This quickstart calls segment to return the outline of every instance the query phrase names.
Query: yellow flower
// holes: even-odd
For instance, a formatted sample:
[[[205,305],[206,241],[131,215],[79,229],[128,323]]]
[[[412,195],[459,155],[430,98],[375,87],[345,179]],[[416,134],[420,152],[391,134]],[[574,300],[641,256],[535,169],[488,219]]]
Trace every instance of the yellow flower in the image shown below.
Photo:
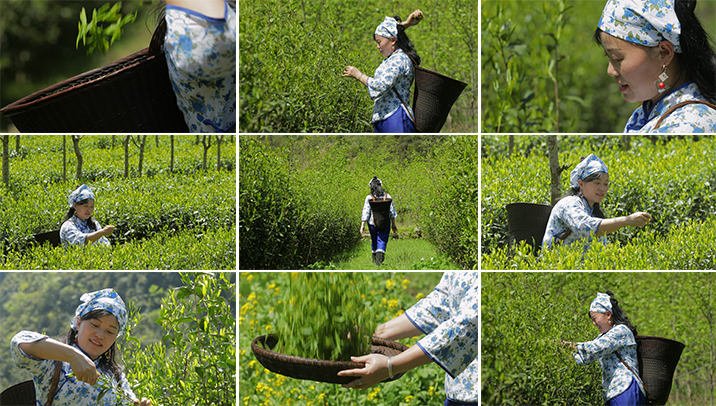
[[[308,388],[311,390],[314,390],[315,389],[314,385],[312,385]]]
[[[271,325],[267,325],[265,328],[265,329],[267,332],[272,329],[272,326]]]
[[[419,293],[415,296],[416,299],[420,299],[426,296],[421,292]]]
[[[388,304],[391,309],[392,309],[398,306],[398,299],[392,299],[388,301]]]
[[[246,277],[247,281],[250,282],[251,282],[254,276],[253,274],[248,274]]]
[[[391,287],[395,285],[395,283],[392,279],[388,279],[387,281],[386,279],[386,290],[391,288]]]
[[[248,401],[250,398],[250,396],[248,396],[243,399],[244,403],[244,405],[248,405]]]
[[[412,395],[408,395],[410,396],[406,396],[405,401],[406,403],[410,403],[410,401],[415,397]]]
[[[249,302],[253,301],[256,297],[256,296],[255,292],[253,292],[247,297],[247,301]]]
[[[250,367],[248,368],[253,368],[258,362],[257,360],[254,360],[250,361],[248,365]]]
[[[410,281],[406,279],[403,279],[401,283],[403,289],[407,289],[407,288],[410,283]]]
[[[317,401],[321,402],[323,401],[325,397],[325,393],[321,393],[318,397]]]
[[[244,356],[246,354],[247,350],[240,350],[240,356]]]
[[[271,283],[267,288],[269,290],[273,289],[277,286],[276,285],[275,283]]]

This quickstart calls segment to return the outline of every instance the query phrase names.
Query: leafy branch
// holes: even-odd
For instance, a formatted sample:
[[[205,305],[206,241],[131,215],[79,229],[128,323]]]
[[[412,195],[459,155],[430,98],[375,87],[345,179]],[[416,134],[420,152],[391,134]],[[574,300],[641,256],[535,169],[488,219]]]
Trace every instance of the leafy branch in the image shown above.
[[[92,18],[88,23],[87,12],[83,6],[80,15],[80,20],[78,26],[78,34],[76,42],[76,48],[79,48],[79,42],[82,41],[83,46],[90,44],[86,54],[91,55],[95,49],[99,49],[105,54],[113,43],[121,37],[123,27],[134,22],[137,16],[137,9],[132,13],[125,15],[121,14],[122,1],[120,1],[110,7],[110,3],[106,3],[98,9],[94,9],[92,13]],[[140,6],[144,4],[143,1]]]

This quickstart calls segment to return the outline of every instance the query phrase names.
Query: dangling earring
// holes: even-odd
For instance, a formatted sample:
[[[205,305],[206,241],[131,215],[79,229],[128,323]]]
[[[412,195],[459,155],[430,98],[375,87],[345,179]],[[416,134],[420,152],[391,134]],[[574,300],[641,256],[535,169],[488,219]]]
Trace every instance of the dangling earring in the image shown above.
[[[111,353],[111,349],[109,350],[104,354],[105,358],[109,360],[110,359],[112,354]]]
[[[666,72],[667,68],[666,65],[663,65],[663,71],[659,76],[659,80],[655,81],[654,83],[659,93],[663,93],[665,90],[669,89],[669,85],[666,82],[669,77]]]

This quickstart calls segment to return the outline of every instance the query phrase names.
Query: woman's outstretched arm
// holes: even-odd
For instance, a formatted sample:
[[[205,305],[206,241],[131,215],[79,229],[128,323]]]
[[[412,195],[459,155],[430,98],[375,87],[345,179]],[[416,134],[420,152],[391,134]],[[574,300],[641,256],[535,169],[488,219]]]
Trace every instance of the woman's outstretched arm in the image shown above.
[[[403,314],[385,323],[378,326],[374,334],[377,337],[386,339],[395,340],[412,337],[423,334],[407,317],[405,314]]]
[[[596,235],[597,237],[601,237],[607,234],[615,231],[626,226],[642,227],[648,224],[652,218],[650,214],[643,212],[637,212],[630,215],[602,220],[600,225],[597,230]]]
[[[80,351],[73,347],[50,338],[40,340],[29,343],[20,343],[19,347],[23,352],[29,356],[37,359],[52,360],[67,362],[71,365],[73,371],[78,380],[94,385],[97,380],[97,372],[94,363],[85,355]]]

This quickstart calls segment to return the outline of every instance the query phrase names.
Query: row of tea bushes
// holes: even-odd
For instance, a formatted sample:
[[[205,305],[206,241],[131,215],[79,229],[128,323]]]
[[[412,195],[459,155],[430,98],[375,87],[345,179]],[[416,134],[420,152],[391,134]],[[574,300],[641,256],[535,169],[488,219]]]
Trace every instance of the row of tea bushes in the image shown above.
[[[9,251],[0,264],[0,269],[55,269],[80,270],[101,269],[105,270],[118,269],[157,269],[161,270],[200,269],[236,269],[236,225],[229,227],[217,227],[187,230],[176,232],[159,232],[150,239],[133,241],[110,247],[97,246],[83,247],[72,246],[68,249],[48,245],[38,246],[22,251]]]
[[[645,211],[652,215],[653,219],[649,226],[643,229],[626,227],[608,236],[609,241],[626,244],[638,236],[654,233],[656,238],[667,236],[675,226],[694,221],[703,221],[716,214],[716,165],[711,158],[716,152],[716,142],[711,138],[705,138],[698,141],[679,139],[654,143],[639,138],[629,151],[624,151],[617,145],[603,144],[601,149],[592,149],[589,142],[569,144],[561,143],[560,164],[568,166],[562,173],[562,189],[564,194],[569,184],[569,173],[582,156],[594,153],[604,160],[609,170],[611,187],[602,205],[606,217],[626,216],[636,211]],[[505,249],[508,243],[508,229],[505,205],[514,202],[525,202],[549,204],[549,169],[547,156],[540,154],[515,154],[511,157],[492,155],[482,159],[482,192],[481,199],[482,255],[490,255],[499,249]]]

